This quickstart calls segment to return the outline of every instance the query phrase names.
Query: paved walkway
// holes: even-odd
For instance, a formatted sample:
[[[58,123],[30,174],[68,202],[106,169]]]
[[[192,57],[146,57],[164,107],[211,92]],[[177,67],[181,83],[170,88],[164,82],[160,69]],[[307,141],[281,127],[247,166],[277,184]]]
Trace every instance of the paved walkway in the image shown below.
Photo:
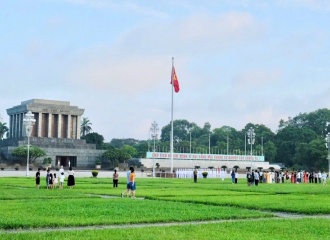
[[[9,233],[20,233],[39,232],[62,231],[73,231],[84,230],[107,229],[129,229],[133,228],[154,227],[175,226],[194,225],[207,224],[220,223],[235,222],[250,221],[248,222],[255,221],[262,221],[271,219],[271,217],[260,217],[262,218],[244,219],[233,219],[221,220],[199,221],[178,222],[160,223],[133,224],[108,225],[83,226],[71,227],[47,228],[22,229],[0,230],[0,232]],[[266,212],[273,214],[274,218],[289,219],[296,219],[309,218],[313,219],[318,218],[330,218],[330,215],[306,215],[294,214],[278,212]]]

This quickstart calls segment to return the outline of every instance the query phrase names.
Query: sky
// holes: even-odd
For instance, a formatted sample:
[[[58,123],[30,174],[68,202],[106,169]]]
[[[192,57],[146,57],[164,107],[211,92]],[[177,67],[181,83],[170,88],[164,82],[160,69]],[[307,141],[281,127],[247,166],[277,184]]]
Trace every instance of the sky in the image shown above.
[[[114,138],[134,138],[140,140],[147,140],[152,122],[156,121],[160,129],[170,123],[172,94],[170,80],[173,59],[181,90],[173,95],[173,119],[185,119],[202,127],[208,121],[213,129],[228,125],[240,131],[249,123],[265,125],[274,132],[278,129],[279,121],[299,114],[329,107],[330,101],[330,0],[166,0],[117,1],[109,0],[1,0],[0,5],[0,116],[8,123],[7,109],[31,99],[42,99],[68,101],[74,106],[85,109],[83,116],[90,120],[93,132],[101,134],[107,142]]]

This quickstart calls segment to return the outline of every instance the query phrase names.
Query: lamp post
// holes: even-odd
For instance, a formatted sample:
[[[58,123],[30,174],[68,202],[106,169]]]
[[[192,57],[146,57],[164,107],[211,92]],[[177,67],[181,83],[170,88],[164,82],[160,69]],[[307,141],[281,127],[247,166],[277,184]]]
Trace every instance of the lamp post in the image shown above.
[[[248,145],[249,143],[251,147],[250,153],[251,157],[253,153],[252,149],[252,146],[255,142],[255,135],[254,130],[251,126],[250,128],[247,132],[248,141]],[[252,156],[251,158],[251,170],[252,168]]]
[[[189,129],[190,141],[190,155],[191,153],[191,129]]]
[[[328,154],[327,157],[328,161],[329,175],[330,177],[330,133],[327,133],[325,140],[326,142],[326,146],[328,150]]]
[[[154,121],[151,125],[150,129],[151,135],[152,140],[153,138],[154,144],[153,148],[153,152],[154,154],[156,149],[155,146],[155,142],[157,138],[157,132],[159,131],[158,124]],[[154,160],[155,160],[153,156],[153,177],[155,177],[155,165]]]
[[[209,155],[210,153],[210,143],[211,133],[209,131]]]
[[[33,115],[31,111],[28,111],[25,115],[23,121],[25,125],[27,138],[28,138],[27,149],[27,161],[26,172],[26,176],[29,176],[29,159],[30,143],[30,139],[32,131],[33,125],[35,124],[36,120],[34,118],[34,113]]]

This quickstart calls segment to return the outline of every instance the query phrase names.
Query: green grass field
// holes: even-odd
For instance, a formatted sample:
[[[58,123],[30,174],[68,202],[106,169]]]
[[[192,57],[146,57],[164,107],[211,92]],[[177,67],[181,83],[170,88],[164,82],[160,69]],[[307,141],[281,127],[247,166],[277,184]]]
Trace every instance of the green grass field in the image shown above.
[[[296,239],[330,239],[330,186],[323,186],[319,184],[264,184],[248,187],[243,179],[237,184],[232,184],[228,178],[224,183],[217,179],[199,179],[197,184],[193,183],[192,179],[159,179],[145,178],[137,179],[137,199],[121,198],[120,193],[126,189],[125,179],[120,179],[118,189],[112,188],[112,179],[86,178],[77,178],[75,189],[60,189],[46,190],[43,184],[39,190],[34,187],[34,178],[25,178],[0,178],[0,239],[153,239]],[[278,217],[277,212],[286,213],[287,218]],[[45,182],[42,178],[41,185]]]

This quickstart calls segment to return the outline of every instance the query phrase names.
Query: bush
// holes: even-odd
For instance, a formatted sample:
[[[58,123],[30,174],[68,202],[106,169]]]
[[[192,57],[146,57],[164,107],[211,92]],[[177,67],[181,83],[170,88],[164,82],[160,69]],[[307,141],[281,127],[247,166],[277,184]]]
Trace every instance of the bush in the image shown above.
[[[15,170],[19,170],[20,166],[20,164],[15,164],[14,166]]]
[[[0,169],[3,170],[6,168],[6,164],[5,163],[1,163],[0,165]]]
[[[94,177],[98,177],[97,176],[99,172],[98,170],[93,170],[92,172],[92,176]]]
[[[208,174],[208,172],[202,172],[203,177],[206,178]]]

